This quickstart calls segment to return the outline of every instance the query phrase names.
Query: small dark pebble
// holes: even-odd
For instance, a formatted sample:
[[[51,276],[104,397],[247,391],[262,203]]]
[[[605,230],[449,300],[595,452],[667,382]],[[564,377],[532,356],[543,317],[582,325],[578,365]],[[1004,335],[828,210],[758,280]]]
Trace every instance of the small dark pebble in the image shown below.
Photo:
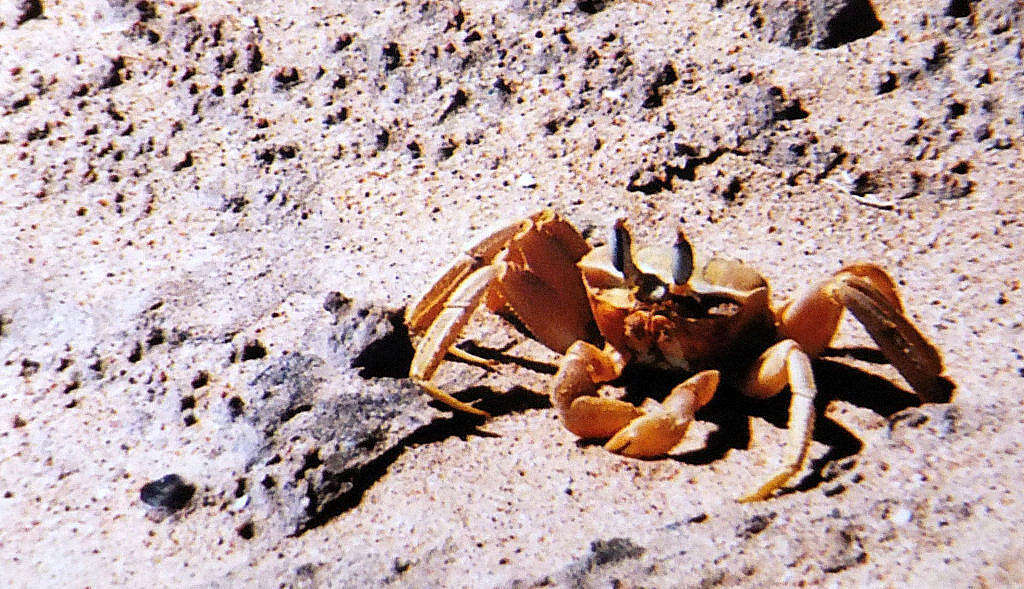
[[[192,379],[191,384],[191,388],[196,389],[201,388],[207,385],[209,381],[209,374],[205,371],[199,371],[196,376]]]
[[[255,535],[255,529],[253,523],[249,521],[243,524],[236,529],[239,536],[244,539],[248,540],[252,539]]]
[[[627,538],[618,537],[608,540],[597,540],[592,542],[590,547],[592,552],[590,559],[591,563],[595,566],[603,566],[607,564],[611,564],[628,559],[635,559],[642,555],[645,551],[643,547],[637,545]]]
[[[178,474],[168,474],[160,479],[146,484],[141,488],[140,497],[143,502],[154,507],[164,508],[170,511],[176,511],[186,506],[193,496],[195,491],[195,486],[187,483]]]
[[[253,340],[246,343],[243,347],[241,357],[242,361],[247,361],[261,359],[267,355],[267,350],[259,340]]]
[[[739,528],[737,532],[737,536],[746,539],[748,539],[764,531],[771,523],[777,515],[774,511],[768,513],[755,515],[745,521]]]
[[[233,396],[228,401],[228,412],[232,419],[239,417],[244,412],[245,405],[241,398],[237,396]]]
[[[41,0],[22,0],[18,3],[17,8],[19,13],[16,22],[17,25],[21,25],[30,20],[42,17],[44,9]]]
[[[843,493],[845,490],[845,486],[841,483],[837,483],[831,486],[823,488],[823,495],[831,497]]]

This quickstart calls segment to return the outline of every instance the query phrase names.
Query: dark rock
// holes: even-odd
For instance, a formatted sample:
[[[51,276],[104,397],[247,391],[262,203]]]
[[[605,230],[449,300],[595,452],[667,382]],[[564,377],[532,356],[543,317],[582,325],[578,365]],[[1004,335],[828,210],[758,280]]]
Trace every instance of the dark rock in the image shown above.
[[[140,491],[140,497],[143,502],[151,506],[173,512],[181,509],[187,505],[194,495],[195,486],[188,483],[177,474],[169,474],[159,479],[145,484]]]
[[[895,73],[891,72],[884,72],[886,73],[880,74],[876,77],[876,93],[880,95],[891,92],[898,87],[898,78]]]
[[[752,2],[750,9],[754,16],[754,23],[768,41],[789,47],[800,48],[810,45],[813,39],[813,28],[807,6],[803,3],[790,0],[765,0]]]
[[[297,85],[300,81],[300,75],[297,69],[293,67],[285,67],[278,70],[274,76],[274,81],[275,85],[278,89],[287,90]],[[252,63],[250,61],[250,67],[252,67]]]
[[[758,514],[753,516],[744,522],[737,531],[737,536],[746,539],[748,539],[763,532],[771,523],[777,515],[774,511],[766,514]]]
[[[248,540],[252,539],[255,535],[255,528],[252,522],[248,521],[239,526],[236,531],[241,538]]]
[[[955,18],[964,18],[970,16],[972,11],[972,5],[978,1],[976,0],[949,0],[944,13],[945,16],[949,16]]]
[[[637,545],[627,538],[616,537],[606,541],[600,540],[592,542],[590,547],[592,554],[588,559],[592,567],[601,566],[618,562],[626,559],[637,558],[644,553],[644,547]]]
[[[201,370],[196,375],[191,381],[191,387],[196,390],[205,386],[209,383],[209,373],[205,371]]]
[[[929,404],[919,407],[912,407],[892,415],[889,420],[889,437],[894,438],[905,433],[909,429],[919,429],[924,426],[929,435],[944,439],[961,432],[958,427],[961,417],[959,409],[954,405]]]
[[[260,71],[264,65],[263,56],[259,46],[255,43],[251,43],[246,48],[247,52],[246,65],[246,71],[251,74]]]
[[[241,354],[241,360],[246,361],[255,360],[263,358],[267,355],[267,351],[264,345],[258,340],[251,340],[244,345]]]
[[[820,49],[831,49],[871,35],[882,27],[869,0],[761,0],[753,0],[747,4],[754,17],[754,23],[768,41],[799,49],[811,45]]]
[[[382,56],[384,60],[384,69],[389,72],[394,70],[401,66],[402,62],[402,58],[400,49],[397,43],[392,42],[385,45],[382,49]]]
[[[849,528],[836,531],[827,531],[824,545],[819,547],[821,552],[820,565],[822,570],[827,573],[835,573],[849,568],[866,561],[867,555],[858,537]]]
[[[605,9],[607,2],[600,0],[578,0],[576,3],[577,9],[586,14],[595,14]]]
[[[123,57],[119,56],[111,60],[109,68],[102,78],[99,84],[99,89],[110,89],[120,86],[124,80],[122,72],[125,68],[125,62]]]
[[[38,372],[40,368],[40,363],[26,358],[21,360],[21,368],[18,375],[23,378],[29,378]]]
[[[311,333],[325,343],[324,354],[292,353],[275,358],[250,382],[250,399],[232,398],[227,409],[234,418],[244,417],[264,438],[249,463],[246,477],[266,484],[253,488],[254,508],[268,513],[260,533],[287,535],[306,531],[357,505],[363,493],[373,485],[408,445],[443,438],[460,430],[448,430],[442,421],[436,428],[429,424],[436,414],[427,407],[428,397],[406,378],[413,349],[398,310],[361,305],[339,293],[330,293],[322,305],[334,318],[317,325]],[[355,390],[359,394],[338,394]]]
[[[604,581],[611,581],[611,585],[618,585],[611,579],[602,578],[608,572],[602,571],[602,567],[608,567],[624,561],[641,558],[645,551],[645,547],[636,544],[628,538],[616,537],[608,540],[596,540],[590,543],[590,552],[573,562],[560,576],[559,585],[579,587],[583,587],[607,585]],[[543,580],[535,583],[541,585],[549,584]]]
[[[815,46],[823,49],[834,48],[871,35],[882,27],[869,0],[810,0],[810,11],[815,33]]]
[[[660,107],[663,101],[661,94],[661,88],[672,84],[679,80],[676,70],[671,63],[666,63],[658,72],[647,88],[646,92],[646,96],[642,104],[643,107],[648,109]]]
[[[44,17],[43,16],[43,6],[41,0],[20,0],[17,7],[18,13],[16,24],[20,25],[30,20]]]

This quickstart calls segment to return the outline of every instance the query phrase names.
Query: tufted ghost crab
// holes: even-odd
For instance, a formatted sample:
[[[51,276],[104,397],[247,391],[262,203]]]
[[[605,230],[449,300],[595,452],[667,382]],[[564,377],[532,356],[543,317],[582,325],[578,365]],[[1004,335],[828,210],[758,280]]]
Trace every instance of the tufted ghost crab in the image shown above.
[[[475,364],[488,362],[453,346],[477,306],[512,312],[538,341],[562,356],[548,395],[564,427],[581,438],[606,439],[605,449],[630,457],[656,457],[666,454],[683,439],[696,411],[709,402],[723,378],[749,397],[768,398],[790,388],[788,440],[781,468],[740,501],[767,500],[801,469],[811,445],[816,389],[811,360],[819,356],[835,335],[844,308],[862,323],[886,357],[923,401],[939,400],[945,392],[942,360],[937,350],[907,318],[891,276],[871,263],[850,264],[820,282],[808,285],[790,301],[775,309],[770,302],[768,282],[754,269],[736,260],[698,258],[680,229],[673,245],[634,250],[625,220],[616,221],[609,245],[592,248],[572,225],[549,209],[492,229],[482,239],[469,245],[422,297],[407,308],[406,321],[411,333],[420,335],[409,376],[436,399],[456,409],[482,415],[487,414],[443,391],[430,381],[448,353]],[[615,380],[631,362],[689,374],[661,403],[649,398],[641,406],[599,394],[600,385]]]

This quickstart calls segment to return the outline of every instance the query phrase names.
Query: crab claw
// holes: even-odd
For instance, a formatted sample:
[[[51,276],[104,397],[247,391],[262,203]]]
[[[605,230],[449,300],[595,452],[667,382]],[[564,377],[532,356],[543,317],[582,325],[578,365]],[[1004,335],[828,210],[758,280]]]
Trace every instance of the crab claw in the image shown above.
[[[718,371],[708,370],[697,374],[674,388],[671,394],[660,404],[650,399],[644,406],[645,414],[634,419],[607,442],[604,447],[608,450],[630,457],[641,458],[655,457],[665,455],[684,438],[696,411],[711,399],[718,385],[720,376]]]
[[[681,419],[663,410],[655,410],[631,421],[626,427],[621,430],[604,445],[605,449],[625,456],[637,458],[657,457],[666,454],[683,439],[688,428],[690,421]]]

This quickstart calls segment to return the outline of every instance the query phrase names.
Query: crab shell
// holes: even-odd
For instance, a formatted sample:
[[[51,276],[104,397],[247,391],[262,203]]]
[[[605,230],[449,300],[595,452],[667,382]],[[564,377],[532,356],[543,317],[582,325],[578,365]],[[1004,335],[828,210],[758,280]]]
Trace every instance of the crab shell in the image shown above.
[[[594,319],[605,341],[633,362],[665,369],[694,371],[742,360],[757,354],[773,341],[775,332],[774,317],[769,301],[769,284],[756,270],[738,261],[716,258],[694,265],[697,269],[685,285],[672,284],[673,251],[671,247],[653,246],[640,249],[635,256],[637,268],[642,272],[656,276],[662,283],[669,286],[669,295],[658,301],[641,301],[612,261],[612,247],[605,245],[591,250],[578,263]]]

